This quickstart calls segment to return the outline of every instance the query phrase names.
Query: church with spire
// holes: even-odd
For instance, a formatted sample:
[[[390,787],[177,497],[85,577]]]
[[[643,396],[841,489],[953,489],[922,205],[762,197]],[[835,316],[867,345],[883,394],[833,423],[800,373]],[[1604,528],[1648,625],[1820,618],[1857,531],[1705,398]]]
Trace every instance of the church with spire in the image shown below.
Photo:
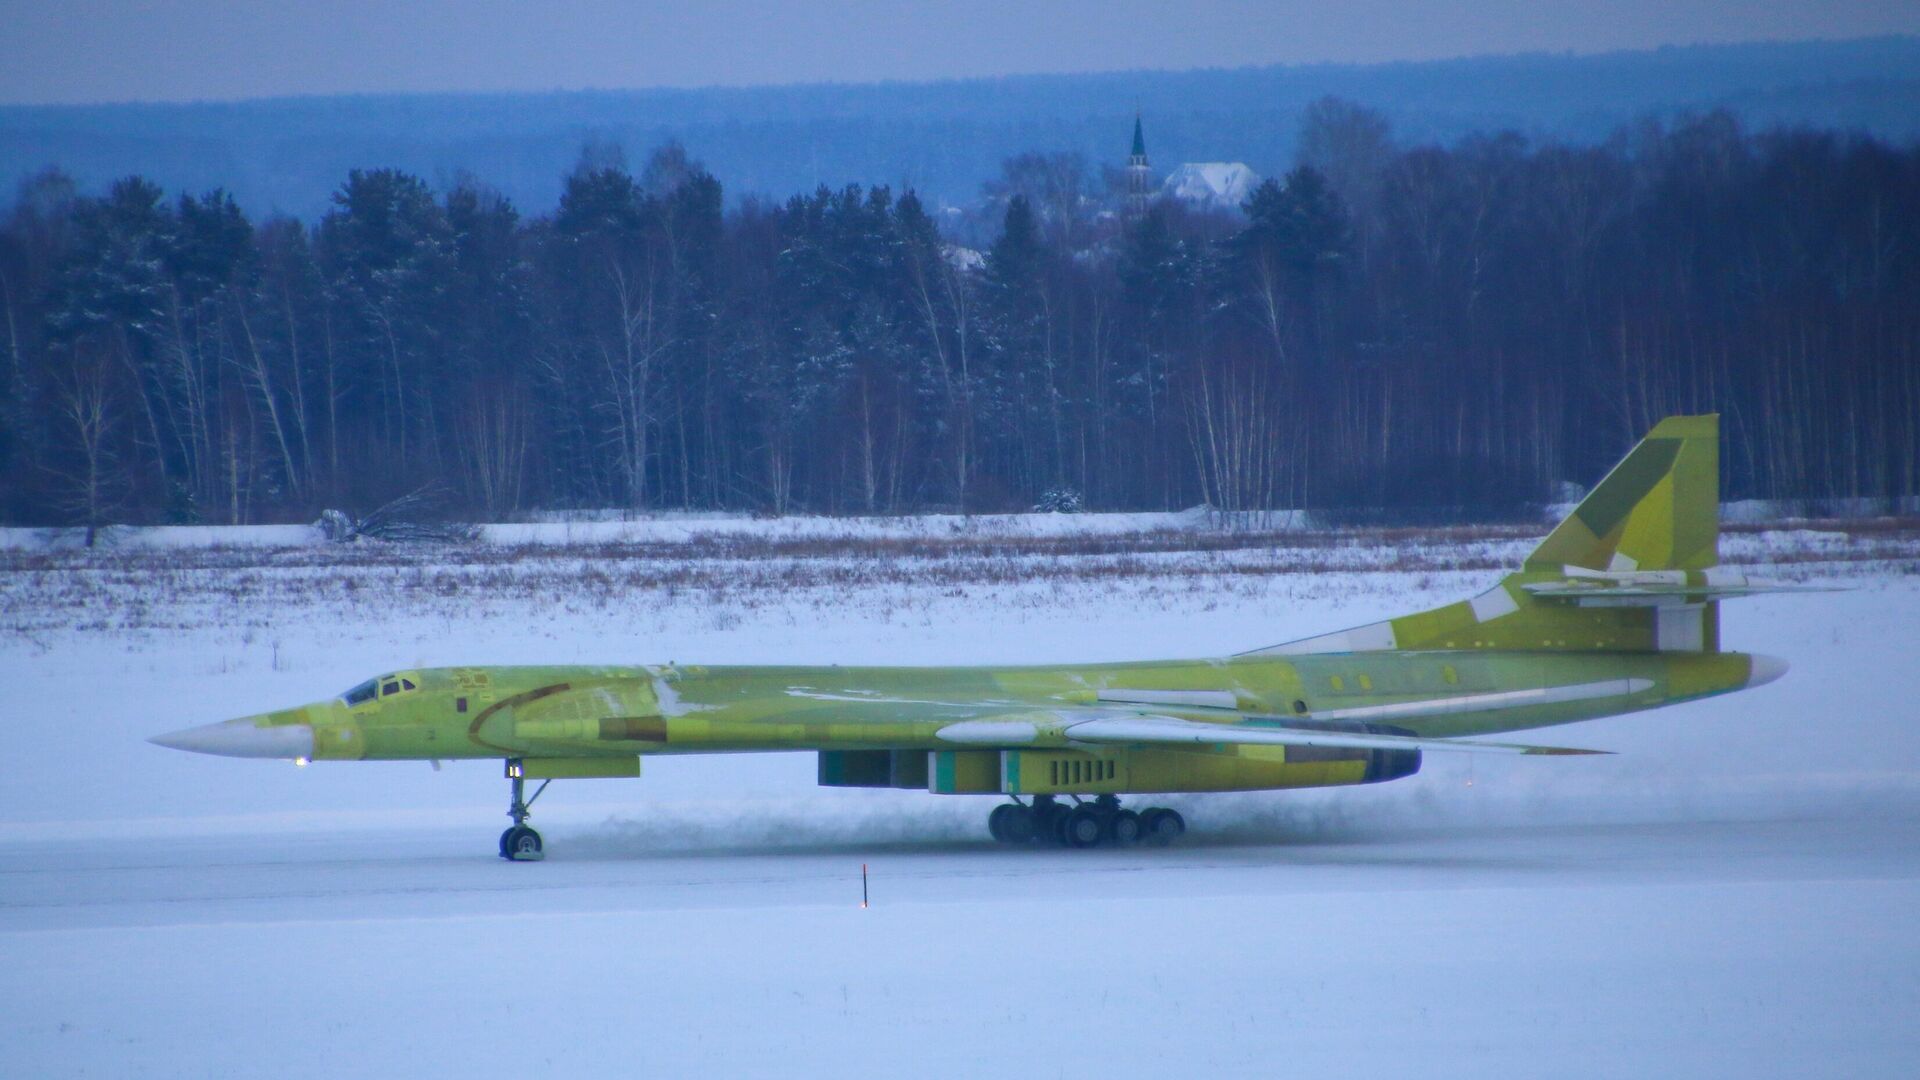
[[[1155,198],[1168,198],[1204,211],[1237,212],[1261,180],[1244,162],[1211,162],[1183,163],[1162,180],[1156,178],[1150,165],[1145,144],[1142,113],[1136,111],[1131,150],[1125,170],[1126,190],[1124,209],[1128,219],[1135,219],[1143,215]]]
[[[1141,113],[1136,112],[1131,152],[1126,170],[1127,192],[1126,208],[1129,215],[1137,217],[1145,212],[1152,193],[1152,177],[1145,144]]]

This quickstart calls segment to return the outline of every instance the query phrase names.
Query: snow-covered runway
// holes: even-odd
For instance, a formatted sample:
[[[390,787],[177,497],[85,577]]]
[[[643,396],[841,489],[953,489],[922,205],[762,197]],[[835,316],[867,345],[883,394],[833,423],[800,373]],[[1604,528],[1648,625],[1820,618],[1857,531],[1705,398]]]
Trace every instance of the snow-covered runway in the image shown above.
[[[860,903],[860,867],[869,866],[874,906],[1106,899],[1194,901],[1233,894],[1283,899],[1330,893],[1408,893],[1596,886],[1635,889],[1739,883],[1880,880],[1905,883],[1920,876],[1920,807],[1889,804],[1832,816],[1758,820],[1441,828],[1334,827],[1295,833],[1278,828],[1214,839],[1199,835],[1166,849],[1006,849],[984,840],[875,843],[827,842],[662,853],[595,829],[552,829],[555,853],[544,865],[507,864],[482,849],[480,830],[358,831],[336,836],[229,836],[1,845],[0,932],[263,922],[327,922],[395,918],[856,906]]]
[[[1787,678],[1749,693],[1554,730],[1555,741],[1619,751],[1609,758],[1431,760],[1419,776],[1378,787],[1176,799],[1194,830],[1170,850],[1003,850],[984,839],[985,799],[817,789],[807,754],[650,760],[642,780],[557,783],[535,809],[550,859],[510,865],[492,855],[506,805],[499,764],[283,763],[201,758],[146,745],[145,735],[323,696],[392,666],[506,661],[1007,663],[1222,654],[1471,595],[1524,541],[1471,542],[1458,570],[1439,551],[1318,554],[1382,568],[1315,575],[1269,566],[1260,552],[1173,552],[1090,574],[1060,564],[1110,555],[981,556],[979,566],[898,554],[881,577],[817,573],[783,592],[779,565],[754,562],[754,588],[606,591],[605,578],[576,575],[568,550],[469,570],[331,564],[307,551],[169,565],[163,590],[138,567],[23,563],[1,579],[0,712],[12,757],[0,832],[0,1076],[1375,1076],[1912,1076],[1920,1067],[1920,789],[1920,586],[1892,542],[1859,559],[1839,534],[1799,534],[1790,575],[1854,588],[1729,604],[1726,645],[1789,658]],[[860,864],[870,866],[872,907],[860,908]],[[1751,555],[1777,541],[1737,537]]]
[[[555,832],[556,857],[541,865],[511,865],[473,850],[472,835],[436,831],[286,839],[257,836],[5,846],[0,935],[10,974],[0,985],[8,1075],[767,1075],[1179,1075],[1202,1064],[1223,1075],[1903,1075],[1919,1060],[1920,810],[1891,805],[1865,817],[1460,829],[1346,829],[1201,842],[1163,851],[1006,851],[985,843],[813,844],[748,851],[650,852],[592,832]],[[859,908],[860,862],[871,865],[873,907]]]

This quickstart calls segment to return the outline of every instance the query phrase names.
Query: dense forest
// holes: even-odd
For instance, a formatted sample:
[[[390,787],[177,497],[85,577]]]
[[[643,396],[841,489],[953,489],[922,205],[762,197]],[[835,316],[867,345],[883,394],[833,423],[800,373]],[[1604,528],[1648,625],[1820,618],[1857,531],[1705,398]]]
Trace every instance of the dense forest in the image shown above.
[[[1362,102],[1382,113],[1405,142],[1450,144],[1476,132],[1506,130],[1577,145],[1599,144],[1624,123],[1725,109],[1756,130],[1784,125],[1861,131],[1900,143],[1920,136],[1920,37],[1678,46],[1615,53],[1488,56],[1411,63],[1272,65],[1239,68],[1042,75],[868,84],[584,90],[529,93],[358,94],[237,101],[0,106],[0,196],[47,164],[57,164],[92,192],[127,174],[143,175],[172,191],[226,190],[255,218],[280,212],[315,221],[351,166],[397,166],[443,188],[462,172],[476,175],[524,209],[552,207],[581,144],[597,140],[640,150],[676,140],[695,150],[735,199],[748,194],[776,200],[822,183],[910,186],[929,209],[971,205],[1002,159],[1036,148],[1079,153],[1097,162],[1125,154],[1135,110],[1147,114],[1156,159],[1165,164],[1220,160],[1243,161],[1261,175],[1283,175],[1295,159],[1302,111],[1324,95]]]
[[[136,176],[89,195],[56,170],[30,180],[0,227],[0,507],[13,523],[295,521],[428,490],[451,515],[499,519],[546,507],[727,508],[772,512],[986,511],[1080,502],[1091,508],[1478,508],[1551,498],[1562,480],[1591,482],[1642,429],[1669,412],[1723,413],[1729,497],[1884,497],[1920,493],[1920,147],[1819,130],[1746,131],[1727,114],[1637,125],[1594,147],[1491,134],[1440,145],[1400,145],[1379,113],[1331,98],[1307,109],[1296,167],[1259,188],[1238,214],[1126,201],[1119,176],[1066,152],[1012,157],[983,195],[988,238],[973,250],[911,191],[855,186],[728,204],[719,180],[672,143],[632,170],[617,149],[590,145],[565,178],[557,208],[529,214],[473,176],[435,187],[394,168],[349,171],[322,219],[251,218],[222,190],[172,195]]]

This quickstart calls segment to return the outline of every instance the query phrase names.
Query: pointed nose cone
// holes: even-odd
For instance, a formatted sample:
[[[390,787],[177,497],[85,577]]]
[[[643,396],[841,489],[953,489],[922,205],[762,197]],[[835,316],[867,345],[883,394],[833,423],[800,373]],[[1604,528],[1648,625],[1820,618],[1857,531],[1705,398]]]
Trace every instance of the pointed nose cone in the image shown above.
[[[289,724],[264,726],[253,716],[185,729],[153,737],[147,740],[163,747],[199,753],[236,757],[261,758],[310,758],[314,750],[313,728],[305,724]]]
[[[1762,654],[1750,654],[1750,672],[1746,686],[1753,687],[1772,682],[1784,675],[1790,666],[1784,659]]]

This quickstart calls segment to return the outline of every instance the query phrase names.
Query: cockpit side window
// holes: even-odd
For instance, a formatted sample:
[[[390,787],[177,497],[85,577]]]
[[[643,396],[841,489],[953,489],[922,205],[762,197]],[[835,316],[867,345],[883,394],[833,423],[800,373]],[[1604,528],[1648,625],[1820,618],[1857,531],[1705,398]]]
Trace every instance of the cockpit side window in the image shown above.
[[[393,695],[398,693],[400,689],[398,681],[389,681],[382,686],[381,691],[383,696]]]
[[[410,679],[402,678],[401,680],[402,687],[406,690],[412,690],[417,689],[415,685]]]
[[[342,697],[344,703],[350,707],[356,706],[371,700],[376,696],[377,688],[377,680],[368,680],[347,691]]]

